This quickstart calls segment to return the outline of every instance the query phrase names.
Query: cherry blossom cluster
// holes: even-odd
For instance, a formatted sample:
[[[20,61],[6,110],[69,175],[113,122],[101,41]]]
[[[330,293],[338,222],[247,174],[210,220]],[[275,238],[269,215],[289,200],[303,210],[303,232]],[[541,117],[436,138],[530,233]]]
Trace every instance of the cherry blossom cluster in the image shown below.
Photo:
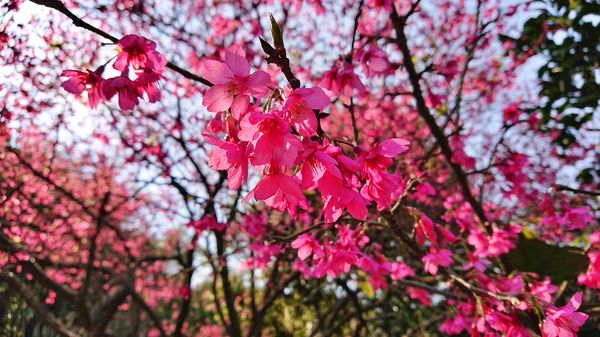
[[[90,108],[96,108],[101,101],[110,101],[114,96],[118,97],[119,107],[123,110],[133,110],[142,98],[146,96],[149,102],[153,103],[159,101],[161,97],[158,82],[161,78],[167,62],[165,57],[156,50],[156,43],[138,35],[131,34],[125,36],[116,43],[119,52],[113,64],[114,69],[122,73],[118,76],[105,79],[103,75],[106,65],[101,66],[95,70],[86,69],[85,71],[75,70],[66,70],[62,72],[61,76],[69,78],[61,84],[64,89],[73,94],[78,95],[86,94]]]
[[[298,88],[294,90],[271,89],[271,80],[266,72],[259,70],[252,73],[244,52],[241,48],[234,46],[224,51],[224,62],[216,60],[206,60],[202,67],[202,75],[214,84],[204,95],[203,104],[216,115],[204,132],[204,137],[214,148],[210,154],[209,165],[215,170],[227,170],[230,189],[238,189],[247,181],[249,166],[262,175],[262,179],[246,197],[246,202],[252,198],[278,210],[296,214],[298,207],[305,210],[310,209],[304,191],[318,190],[322,197],[324,222],[331,223],[337,221],[346,209],[353,218],[363,220],[367,219],[369,203],[375,202],[379,210],[389,208],[403,192],[403,181],[399,175],[387,171],[394,163],[393,158],[408,150],[408,141],[396,138],[385,140],[369,149],[364,146],[352,146],[346,152],[336,140],[319,136],[319,112],[330,104],[330,99],[321,88]],[[346,92],[356,85],[352,71],[342,71],[341,75],[332,76],[332,70],[326,77],[330,87]],[[258,100],[270,92],[263,108],[257,108]]]

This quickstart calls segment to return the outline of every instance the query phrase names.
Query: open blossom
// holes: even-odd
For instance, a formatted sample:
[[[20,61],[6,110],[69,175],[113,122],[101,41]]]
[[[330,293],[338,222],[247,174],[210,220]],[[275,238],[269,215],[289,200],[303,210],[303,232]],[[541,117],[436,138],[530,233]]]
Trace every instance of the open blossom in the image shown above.
[[[360,79],[355,73],[351,65],[344,63],[343,67],[341,70],[337,64],[324,74],[321,85],[338,95],[350,97],[356,92],[361,92],[365,90],[365,86]]]
[[[119,107],[124,110],[133,110],[139,101],[138,99],[141,95],[140,88],[136,86],[134,82],[125,75],[124,75],[106,80],[103,86],[103,93],[106,99],[109,100],[117,94]]]
[[[431,273],[429,274],[436,275],[438,272],[439,266],[446,267],[450,266],[453,263],[451,250],[444,249],[440,251],[432,251],[423,257],[422,260],[425,264],[425,271]]]
[[[324,252],[321,247],[321,244],[315,239],[311,236],[307,234],[302,234],[290,244],[294,249],[298,249],[298,256],[302,261],[314,254],[319,258],[325,258]]]
[[[373,77],[385,73],[389,69],[390,65],[386,53],[382,50],[376,47],[372,47],[362,55],[361,60],[362,67],[367,77]]]
[[[117,44],[120,50],[119,54],[113,66],[116,70],[125,71],[130,64],[135,70],[147,68],[161,75],[167,62],[163,55],[156,51],[156,43],[145,38],[134,34],[130,34],[123,37]]]
[[[234,118],[239,119],[246,113],[250,104],[249,99],[251,95],[260,97],[266,93],[267,89],[267,85],[270,80],[268,74],[260,70],[250,74],[250,65],[247,60],[244,52],[239,46],[231,46],[225,52],[225,63],[214,60],[206,60],[200,69],[203,76],[214,84],[204,95],[203,104],[209,111],[214,112],[224,111],[231,108]]]
[[[321,110],[330,103],[330,99],[323,91],[323,90],[317,87],[318,88],[299,88],[294,90],[288,97],[282,109],[285,117],[300,134],[304,136],[309,137],[315,134],[317,130],[318,124],[317,118],[313,110]]]
[[[331,155],[337,153],[341,150],[338,147],[326,145],[322,146],[317,142],[307,140],[303,140],[304,152],[302,155],[302,165],[301,169],[302,183],[302,187],[307,190],[316,187],[318,182],[322,179],[327,172],[328,172],[335,177],[342,179],[342,174],[338,166],[338,162]]]
[[[344,186],[339,189],[337,193],[324,195],[324,219],[326,223],[336,222],[343,213],[344,209],[347,209],[349,214],[353,217],[360,220],[365,220],[368,215],[368,211],[367,207],[369,203],[359,192],[351,188],[345,187]],[[321,183],[325,183],[323,180]]]
[[[589,260],[588,270],[585,273],[578,276],[578,283],[584,285],[589,288],[596,289],[600,289],[600,250],[593,250],[588,252],[587,256]]]
[[[503,110],[503,116],[505,121],[513,123],[517,123],[519,118],[522,113],[522,112],[519,107],[516,103],[512,103]]]
[[[498,256],[507,253],[516,246],[515,242],[520,231],[520,227],[516,226],[511,226],[509,230],[505,230],[494,227],[491,237],[490,237],[478,229],[473,229],[468,237],[468,243],[475,247],[475,255],[482,258]]]
[[[391,265],[391,273],[390,273],[392,280],[396,281],[407,277],[414,276],[415,272],[411,267],[406,264],[402,262],[392,262]]]
[[[228,224],[219,223],[213,215],[203,216],[200,220],[190,222],[187,226],[196,229],[197,232],[201,232],[207,230],[224,231]]]
[[[425,306],[430,306],[432,301],[431,298],[430,293],[426,290],[414,287],[407,287],[407,292],[410,298],[414,300],[418,300],[420,302]]]
[[[101,75],[103,71],[102,67],[94,71],[87,69],[86,71],[70,70],[64,70],[61,74],[62,77],[68,77],[69,79],[63,82],[61,85],[66,91],[76,95],[80,95],[84,92],[87,92],[88,103],[92,109],[96,108],[103,97],[102,86],[104,80]]]
[[[286,210],[293,214],[295,213],[295,207],[298,206],[304,209],[308,208],[307,200],[303,193],[302,189],[299,182],[296,178],[284,174],[277,173],[273,174],[266,174],[263,178],[250,193],[246,196],[246,200],[253,196],[257,200],[263,200],[268,205],[281,211]]]
[[[134,81],[134,85],[138,87],[141,93],[145,93],[150,103],[154,103],[160,101],[161,95],[158,85],[158,81],[163,77],[154,71],[148,68],[144,68],[141,72],[137,73],[138,77]]]
[[[275,112],[268,114],[259,113],[249,114],[241,121],[241,129],[238,134],[239,140],[251,142],[254,146],[251,156],[251,163],[254,165],[283,165],[289,167],[294,166],[298,154],[302,148],[302,144],[298,138],[290,133],[290,125]]]
[[[585,323],[588,318],[587,314],[577,311],[582,302],[582,292],[577,292],[564,307],[558,308],[552,306],[546,307],[546,312],[547,316],[543,323],[542,332],[544,337],[576,337],[581,326]]]
[[[214,146],[214,148],[209,154],[209,159],[208,163],[210,167],[216,170],[227,170],[228,174],[229,188],[236,190],[240,188],[243,183],[247,180],[248,174],[248,165],[247,142],[242,142],[236,143],[234,142],[221,140],[209,134],[203,134],[208,143]]]
[[[588,225],[595,223],[595,219],[590,208],[586,205],[585,207],[573,208],[566,212],[564,216],[563,215],[563,220],[569,230],[585,229]]]
[[[387,172],[386,169],[394,163],[392,158],[408,150],[409,142],[402,139],[395,138],[384,141],[380,144],[375,145],[369,152],[365,151],[360,155],[359,160],[362,170],[362,175],[367,181],[361,190],[361,194],[366,198],[377,202],[379,210],[389,207],[395,201],[395,197],[401,193],[401,181],[399,176]]]

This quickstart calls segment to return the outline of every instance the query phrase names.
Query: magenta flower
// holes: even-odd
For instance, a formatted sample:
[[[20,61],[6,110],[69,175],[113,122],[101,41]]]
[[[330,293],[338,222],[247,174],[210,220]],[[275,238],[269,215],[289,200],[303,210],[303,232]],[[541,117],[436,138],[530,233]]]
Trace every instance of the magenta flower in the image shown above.
[[[519,107],[516,103],[513,103],[509,105],[503,110],[503,116],[505,121],[513,123],[517,123],[522,112]]]
[[[429,274],[436,275],[438,272],[439,266],[446,267],[450,266],[453,263],[451,250],[444,249],[438,252],[434,250],[430,251],[430,253],[424,256],[422,260],[425,264],[425,271],[431,273]]]
[[[326,223],[331,223],[336,221],[342,214],[345,208],[347,209],[349,214],[353,217],[360,220],[365,220],[368,215],[368,211],[367,207],[369,203],[362,195],[355,190],[347,187],[342,187],[339,192],[334,194],[324,195],[324,219]]]
[[[338,167],[337,168],[338,162],[329,154],[340,150],[339,148],[332,146],[322,146],[316,142],[305,140],[303,143],[305,150],[302,156],[302,166],[300,171],[302,178],[302,187],[307,190],[315,187],[320,179],[328,172],[342,180],[342,174]]]
[[[104,97],[109,100],[118,93],[118,103],[120,108],[124,110],[133,110],[139,101],[138,99],[142,94],[141,89],[130,79],[125,74],[108,80],[104,81],[103,90]]]
[[[311,236],[307,234],[302,234],[296,239],[291,243],[292,248],[298,249],[298,257],[302,260],[306,259],[314,254],[319,258],[324,258],[325,256],[323,249],[321,247],[320,243]]]
[[[362,68],[365,73],[367,77],[373,77],[385,73],[390,68],[390,64],[387,57],[386,53],[382,50],[376,47],[372,47],[364,53],[361,59]]]
[[[160,74],[162,73],[167,62],[163,55],[156,51],[156,43],[145,38],[134,34],[124,36],[121,40],[118,41],[117,45],[121,50],[113,66],[117,70],[123,71],[130,65],[136,70],[144,68],[152,69],[155,72]]]
[[[396,281],[407,277],[414,276],[415,272],[411,267],[406,264],[402,262],[392,262],[391,265],[391,278]]]
[[[72,70],[64,70],[61,74],[61,76],[70,78],[60,85],[68,92],[79,96],[86,91],[89,105],[92,109],[96,108],[103,97],[102,87],[104,80],[101,75],[103,69],[102,67],[94,71],[89,70],[84,71]]]
[[[365,87],[361,80],[354,72],[351,65],[344,64],[341,70],[337,64],[324,74],[321,82],[322,86],[330,90],[336,94],[342,96],[350,97],[354,95],[355,91],[359,93],[364,91]]]
[[[284,120],[276,112],[269,114],[256,113],[247,115],[241,122],[241,129],[238,134],[239,140],[251,142],[254,147],[251,156],[251,163],[254,165],[281,165],[289,167],[294,166],[299,152],[302,148],[302,144],[298,138],[290,133],[290,128],[289,123]]]
[[[418,212],[419,220],[415,224],[415,232],[417,243],[422,246],[427,238],[433,245],[438,245],[438,237],[435,229],[436,227],[435,223],[426,215],[421,212]]]
[[[225,51],[225,63],[214,60],[208,60],[201,66],[201,72],[203,76],[214,84],[204,95],[203,104],[208,111],[215,112],[224,111],[231,108],[234,118],[239,119],[246,113],[249,106],[249,98],[251,95],[260,97],[267,92],[270,79],[268,73],[259,70],[250,75],[250,66],[246,58],[244,51],[238,46],[232,46]]]
[[[147,68],[143,68],[142,72],[138,73],[138,77],[134,81],[134,85],[138,87],[141,93],[145,93],[147,95],[149,103],[154,103],[160,101],[161,95],[160,91],[158,87],[158,81],[163,77],[151,69]]]
[[[243,183],[247,180],[248,174],[248,166],[247,143],[243,142],[237,143],[229,141],[224,141],[208,134],[203,134],[204,138],[215,148],[209,153],[209,159],[208,163],[210,167],[216,170],[227,170],[228,174],[229,188],[236,190],[240,188]]]
[[[566,305],[560,308],[550,306],[546,308],[546,312],[547,316],[543,323],[542,331],[543,337],[576,337],[578,331],[584,324],[588,318],[588,315],[584,313],[575,311],[580,307],[582,300],[582,292],[577,292],[574,295]]]
[[[518,236],[519,230],[505,230],[494,228],[491,237],[487,235],[478,229],[473,229],[468,237],[468,243],[474,246],[475,250],[474,254],[478,257],[482,257],[482,258],[499,256],[508,252],[516,246],[515,242]]]
[[[386,169],[394,163],[392,158],[408,150],[409,142],[405,140],[396,138],[392,138],[374,146],[371,151],[361,153],[359,160],[362,170],[362,175],[367,181],[361,190],[361,194],[366,198],[377,202],[379,210],[389,207],[401,190],[399,175],[387,173]]]
[[[295,90],[291,93],[282,109],[285,117],[302,136],[310,137],[316,133],[318,124],[317,118],[313,110],[321,110],[330,103],[330,99],[323,91],[323,90],[317,87],[318,88],[300,88]]]
[[[291,214],[295,214],[295,209],[296,205],[304,209],[308,208],[307,200],[297,179],[284,174],[277,173],[265,175],[261,181],[256,186],[246,197],[245,200],[247,200],[252,196],[254,196],[255,200],[262,200],[269,206],[277,209],[281,211],[288,210]]]

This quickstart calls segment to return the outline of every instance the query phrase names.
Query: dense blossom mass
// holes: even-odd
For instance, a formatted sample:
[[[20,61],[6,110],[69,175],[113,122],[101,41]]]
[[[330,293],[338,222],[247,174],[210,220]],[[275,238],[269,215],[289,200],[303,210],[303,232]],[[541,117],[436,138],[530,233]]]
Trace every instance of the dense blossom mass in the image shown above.
[[[442,336],[568,337],[600,334],[597,291],[600,287],[600,227],[598,223],[598,179],[589,173],[597,163],[597,114],[578,120],[579,140],[566,147],[558,142],[559,112],[549,116],[538,109],[544,98],[536,93],[537,79],[521,75],[537,71],[529,61],[537,52],[517,53],[515,40],[526,18],[535,17],[537,8],[530,2],[485,0],[249,1],[230,2],[126,0],[106,2],[59,0],[22,2],[0,0],[0,92],[5,98],[0,107],[0,330],[27,336],[12,317],[23,318],[32,329],[49,329],[63,336]],[[540,48],[549,40],[527,41]],[[550,28],[545,39],[555,38]]]

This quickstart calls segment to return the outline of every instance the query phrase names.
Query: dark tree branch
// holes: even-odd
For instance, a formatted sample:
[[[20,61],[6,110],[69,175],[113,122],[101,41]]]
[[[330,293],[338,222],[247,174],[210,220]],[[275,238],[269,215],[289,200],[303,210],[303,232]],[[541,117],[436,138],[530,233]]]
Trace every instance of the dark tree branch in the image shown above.
[[[120,39],[86,22],[77,16],[68,9],[66,7],[60,0],[31,0],[33,3],[57,10],[66,16],[72,21],[74,25],[83,28],[107,39],[114,43],[118,42]],[[202,83],[210,87],[212,83],[206,79],[187,70],[180,67],[172,62],[168,62],[167,67],[174,71],[191,80]]]
[[[446,160],[453,171],[461,187],[465,199],[470,205],[482,223],[484,228],[489,231],[485,225],[489,221],[482,206],[475,198],[472,192],[466,175],[461,166],[453,161],[453,151],[442,129],[438,126],[436,121],[426,104],[420,84],[420,78],[415,67],[404,30],[407,17],[401,18],[394,7],[391,15],[391,19],[397,38],[396,42],[403,56],[403,63],[407,71],[412,88],[413,95],[416,101],[418,113],[428,126],[435,138]]]

